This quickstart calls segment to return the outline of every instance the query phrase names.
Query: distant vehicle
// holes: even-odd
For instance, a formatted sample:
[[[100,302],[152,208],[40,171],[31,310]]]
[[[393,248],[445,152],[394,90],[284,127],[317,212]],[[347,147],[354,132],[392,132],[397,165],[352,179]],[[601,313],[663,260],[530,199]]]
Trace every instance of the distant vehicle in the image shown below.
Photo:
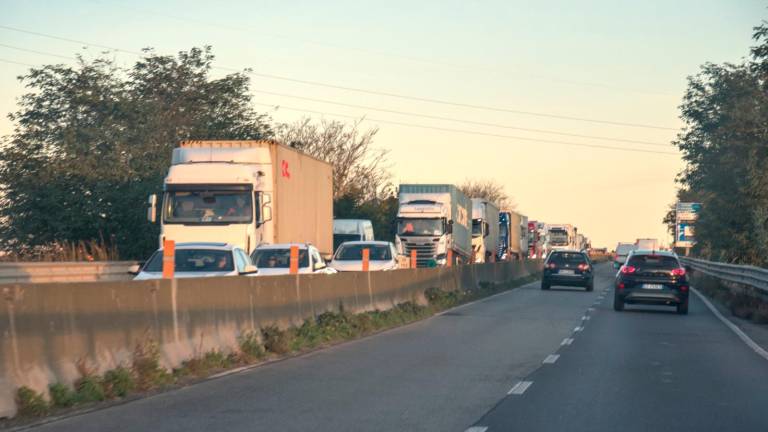
[[[544,223],[532,221],[528,223],[528,249],[528,258],[535,259],[542,258],[544,254],[544,236],[542,235]]]
[[[497,259],[501,261],[512,260],[519,260],[528,257],[529,241],[529,225],[527,216],[525,216],[513,211],[503,211],[499,213],[499,228],[500,232],[498,249],[497,254]]]
[[[448,184],[400,184],[398,198],[399,202],[395,243],[398,252],[409,257],[412,251],[416,251],[417,267],[427,267],[432,265],[443,266],[447,264],[448,250],[452,251],[454,264],[469,262],[472,251],[471,238],[471,222],[472,202],[456,186]]]
[[[659,246],[659,242],[657,239],[649,238],[638,238],[635,243],[635,248],[638,250],[660,250]]]
[[[327,266],[318,249],[313,245],[302,243],[288,243],[284,244],[262,245],[255,249],[251,255],[252,260],[259,269],[259,276],[285,275],[290,273],[290,250],[292,246],[297,246],[299,254],[298,259],[298,274],[305,274],[319,273],[330,274],[337,273],[337,271]]]
[[[499,242],[499,209],[495,204],[484,199],[478,198],[472,198],[472,241],[473,261],[477,263],[491,262],[495,257]]]
[[[310,242],[318,247],[323,255],[332,256],[332,168],[330,164],[273,141],[185,141],[173,150],[171,165],[164,181],[160,217],[161,224],[160,247],[165,239],[178,242],[199,241],[223,241],[237,246],[250,253],[260,244],[295,242]],[[158,200],[156,195],[151,195],[149,201],[148,220],[156,222]]]
[[[586,288],[586,291],[593,291],[594,287],[594,282],[593,267],[586,252],[575,250],[556,250],[549,254],[545,262],[542,278],[541,287],[542,290],[548,290],[552,286],[558,285],[563,286],[581,286]]]
[[[342,243],[337,250],[329,266],[334,269],[340,272],[353,271],[362,271],[362,267],[363,249],[369,249],[369,271],[395,270],[399,268],[398,259],[398,255],[393,243],[382,241],[353,241]]]
[[[578,250],[576,229],[570,224],[547,224],[545,227],[545,253],[549,253],[556,250]]]
[[[614,258],[614,268],[617,269],[626,262],[628,255],[636,248],[634,243],[618,243],[615,251]]]
[[[358,219],[333,219],[333,251],[335,252],[342,243],[353,241],[374,241],[374,232],[372,224],[370,220]]]
[[[685,270],[674,253],[669,252],[646,250],[637,250],[632,252],[626,262],[617,274],[615,281],[614,302],[614,310],[622,311],[626,304],[666,305],[675,306],[678,314],[688,314],[689,284]]]
[[[224,243],[189,242],[175,244],[174,273],[175,278],[219,277],[224,276],[253,275],[257,273],[257,267],[253,265],[251,258],[239,247]],[[163,248],[154,252],[137,274],[134,280],[144,280],[161,279],[163,275]]]

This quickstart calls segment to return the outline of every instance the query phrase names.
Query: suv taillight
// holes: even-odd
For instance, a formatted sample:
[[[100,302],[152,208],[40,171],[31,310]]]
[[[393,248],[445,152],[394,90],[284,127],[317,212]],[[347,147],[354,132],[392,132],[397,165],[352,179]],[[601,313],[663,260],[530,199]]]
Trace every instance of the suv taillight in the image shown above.
[[[589,270],[589,265],[585,263],[581,263],[583,264],[579,264],[578,267],[579,270],[584,271]]]
[[[623,265],[620,270],[622,274],[631,274],[635,273],[637,269],[635,267],[627,265]]]
[[[686,274],[686,270],[683,268],[676,268],[672,270],[671,273],[674,276],[683,276]]]
[[[550,263],[546,266],[550,269],[555,269],[557,267],[555,263]]]

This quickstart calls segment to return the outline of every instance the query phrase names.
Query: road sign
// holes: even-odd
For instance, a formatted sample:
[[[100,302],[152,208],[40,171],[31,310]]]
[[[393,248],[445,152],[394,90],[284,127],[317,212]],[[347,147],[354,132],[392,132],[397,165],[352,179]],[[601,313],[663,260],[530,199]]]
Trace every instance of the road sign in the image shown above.
[[[701,208],[701,203],[692,203],[678,202],[676,205],[676,216],[675,221],[676,225],[675,236],[675,247],[690,248],[695,244],[695,224]]]

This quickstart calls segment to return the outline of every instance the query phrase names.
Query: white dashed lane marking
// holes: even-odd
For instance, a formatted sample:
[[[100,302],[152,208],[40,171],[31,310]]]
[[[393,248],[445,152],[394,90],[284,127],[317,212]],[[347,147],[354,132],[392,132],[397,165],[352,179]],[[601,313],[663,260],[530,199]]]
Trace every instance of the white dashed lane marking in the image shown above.
[[[561,346],[570,345],[573,343],[574,339],[572,338],[566,338],[561,342]]]
[[[559,359],[560,355],[556,354],[551,354],[546,357],[543,362],[545,364],[552,364],[556,362]]]
[[[574,328],[574,332],[581,332],[583,329],[582,325]]]
[[[519,381],[508,393],[508,395],[521,395],[534,383],[531,381]]]
[[[486,432],[488,429],[488,427],[480,426],[474,426],[469,428],[464,432]]]

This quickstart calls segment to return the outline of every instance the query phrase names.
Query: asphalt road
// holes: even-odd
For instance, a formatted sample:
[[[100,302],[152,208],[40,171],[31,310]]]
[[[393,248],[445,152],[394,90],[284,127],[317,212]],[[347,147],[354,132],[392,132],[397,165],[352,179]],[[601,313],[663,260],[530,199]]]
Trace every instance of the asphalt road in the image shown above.
[[[755,354],[709,312],[698,299],[692,299],[689,316],[679,316],[666,309],[650,308],[620,313],[612,312],[609,288],[613,273],[608,267],[600,267],[594,293],[568,288],[539,291],[538,283],[474,303],[412,325],[367,338],[152,397],[58,421],[35,429],[43,431],[204,431],[217,430],[240,431],[463,431],[473,425],[477,431],[525,431],[706,430],[753,431],[768,430],[768,362]],[[565,339],[572,339],[571,345],[562,345]],[[506,395],[513,387],[518,394]]]

